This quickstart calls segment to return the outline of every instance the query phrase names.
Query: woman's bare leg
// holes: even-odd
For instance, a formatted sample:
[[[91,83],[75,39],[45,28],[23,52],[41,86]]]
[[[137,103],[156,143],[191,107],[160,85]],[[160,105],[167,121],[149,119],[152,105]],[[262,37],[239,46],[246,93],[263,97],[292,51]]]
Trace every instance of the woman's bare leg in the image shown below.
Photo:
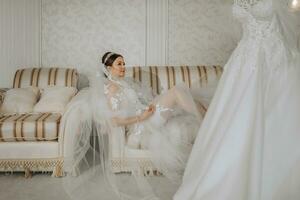
[[[158,104],[164,107],[173,109],[176,106],[178,106],[185,111],[194,115],[202,121],[202,117],[190,93],[188,88],[184,86],[175,86],[162,95],[158,96],[153,102],[154,104]]]

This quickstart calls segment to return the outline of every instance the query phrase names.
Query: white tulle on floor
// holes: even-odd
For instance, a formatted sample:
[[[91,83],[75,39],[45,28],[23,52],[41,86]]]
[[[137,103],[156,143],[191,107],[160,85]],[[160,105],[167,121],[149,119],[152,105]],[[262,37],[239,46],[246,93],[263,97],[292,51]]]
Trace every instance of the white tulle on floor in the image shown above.
[[[65,140],[68,144],[66,150],[68,155],[63,166],[68,175],[63,179],[65,189],[72,199],[95,199],[103,195],[111,199],[162,199],[166,194],[160,187],[159,180],[162,184],[173,185],[174,192],[179,185],[194,141],[203,117],[200,113],[188,88],[184,85],[178,85],[160,95],[154,97],[149,93],[147,88],[129,78],[104,78],[101,71],[97,70],[90,74],[90,87],[81,91],[68,107],[63,119],[67,132]],[[147,108],[150,103],[156,105],[155,113],[149,119],[127,126],[127,143],[132,146],[139,146],[134,143],[139,143],[142,148],[148,149],[151,153],[151,160],[156,169],[148,169],[148,176],[139,164],[138,160],[129,160],[130,173],[120,173],[116,174],[113,170],[111,159],[109,134],[125,134],[123,126],[117,126],[112,120],[114,116],[129,117],[133,116]],[[108,89],[113,86],[119,87],[117,93]],[[154,177],[152,173],[160,172],[161,176]],[[207,99],[204,92],[203,99]],[[96,189],[100,185],[105,187]],[[135,140],[131,139],[132,135]]]

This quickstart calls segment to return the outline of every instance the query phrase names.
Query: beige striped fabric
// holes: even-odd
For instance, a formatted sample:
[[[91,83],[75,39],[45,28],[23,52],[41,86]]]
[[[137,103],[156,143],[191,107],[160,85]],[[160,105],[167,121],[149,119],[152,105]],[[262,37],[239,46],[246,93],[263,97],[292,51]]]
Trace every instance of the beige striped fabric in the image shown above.
[[[158,66],[142,67],[136,66],[134,67],[130,67],[126,68],[126,77],[132,77],[136,80],[142,82],[151,87],[156,94],[160,94],[164,90],[169,89],[177,84],[181,83],[185,83],[189,88],[195,88],[204,87],[210,83],[218,82],[222,74],[222,66]]]
[[[29,141],[50,141],[58,139],[60,120],[62,115],[54,113],[40,113],[38,114],[16,114],[12,115],[0,116],[0,141],[3,142]]]
[[[151,87],[155,95],[156,94],[160,94],[161,92],[161,86],[158,74],[159,72],[159,68],[157,67],[129,67],[127,68],[126,69],[126,77],[131,77],[135,80],[141,82],[146,85]]]
[[[14,78],[13,87],[15,88],[19,88],[31,86],[35,86],[41,88],[43,88],[49,86],[60,86],[77,87],[78,76],[77,71],[76,69],[66,68],[23,68],[25,69],[20,69],[16,71]]]

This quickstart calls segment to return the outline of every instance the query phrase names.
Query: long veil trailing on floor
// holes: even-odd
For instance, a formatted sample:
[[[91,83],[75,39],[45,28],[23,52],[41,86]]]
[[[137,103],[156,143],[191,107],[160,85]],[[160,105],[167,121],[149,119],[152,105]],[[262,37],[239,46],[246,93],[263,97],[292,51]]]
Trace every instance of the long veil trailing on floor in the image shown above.
[[[148,169],[141,169],[138,160],[129,162],[128,167],[133,170],[129,173],[115,173],[112,169],[109,134],[124,134],[124,127],[114,125],[111,119],[116,113],[110,109],[108,102],[104,85],[106,80],[101,69],[97,69],[89,74],[90,87],[82,90],[80,92],[67,109],[63,119],[65,124],[64,128],[68,134],[65,134],[65,146],[64,150],[67,156],[64,165],[64,170],[68,173],[63,179],[63,185],[69,195],[73,199],[123,199],[138,200],[171,199],[180,183],[184,167],[192,147],[191,140],[196,136],[186,137],[181,137],[179,130],[186,128],[197,134],[202,118],[198,111],[197,107],[188,89],[183,86],[176,87],[176,94],[180,96],[181,103],[193,115],[187,118],[175,118],[171,120],[170,125],[165,128],[158,129],[147,122],[144,125],[150,133],[148,149],[153,155],[151,160],[158,170]],[[147,89],[140,85],[136,86],[137,93],[141,93],[141,98],[147,99]],[[209,98],[210,92],[204,90],[200,95],[204,100]],[[160,97],[155,99],[160,102]],[[120,115],[123,111],[117,111]],[[212,88],[207,87],[209,91]],[[174,123],[178,125],[173,127]]]
[[[63,150],[68,151],[68,157],[65,159],[64,168],[67,174],[63,179],[63,185],[71,199],[144,199],[152,199],[153,192],[149,191],[150,187],[138,189],[139,187],[143,187],[147,184],[144,182],[138,182],[134,175],[122,174],[115,174],[110,170],[109,153],[109,143],[108,136],[113,128],[111,124],[108,120],[112,114],[105,99],[103,77],[100,70],[97,70],[89,76],[90,87],[81,91],[77,98],[70,105],[72,106],[67,109],[65,129],[74,129],[74,135],[66,135],[65,140],[72,144]],[[80,119],[80,123],[73,124],[78,121],[71,118],[76,118]],[[120,128],[120,134],[124,131]]]

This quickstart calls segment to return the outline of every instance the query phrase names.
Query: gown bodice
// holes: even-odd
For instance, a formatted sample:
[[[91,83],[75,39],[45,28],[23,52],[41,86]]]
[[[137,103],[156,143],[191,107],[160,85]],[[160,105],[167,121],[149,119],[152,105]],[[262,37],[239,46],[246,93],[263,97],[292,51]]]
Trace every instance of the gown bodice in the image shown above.
[[[271,70],[281,68],[284,66],[282,62],[292,58],[292,54],[285,41],[286,40],[283,36],[282,29],[273,0],[262,0],[252,6],[246,1],[240,0],[242,1],[235,1],[232,8],[233,16],[242,24],[243,34],[238,46],[232,56],[236,60],[243,60],[244,64],[235,64],[237,71],[243,66],[254,71],[263,66],[264,69],[269,69]],[[261,64],[256,63],[260,59],[264,59],[267,63]],[[286,65],[287,67],[291,65]]]
[[[272,0],[262,0],[255,4],[251,5],[246,2],[242,4],[234,3],[232,8],[233,16],[239,20],[242,24],[244,33],[243,38],[259,40],[262,39],[267,38],[275,33],[278,33],[279,30],[276,24],[276,19],[275,14],[273,10]]]

